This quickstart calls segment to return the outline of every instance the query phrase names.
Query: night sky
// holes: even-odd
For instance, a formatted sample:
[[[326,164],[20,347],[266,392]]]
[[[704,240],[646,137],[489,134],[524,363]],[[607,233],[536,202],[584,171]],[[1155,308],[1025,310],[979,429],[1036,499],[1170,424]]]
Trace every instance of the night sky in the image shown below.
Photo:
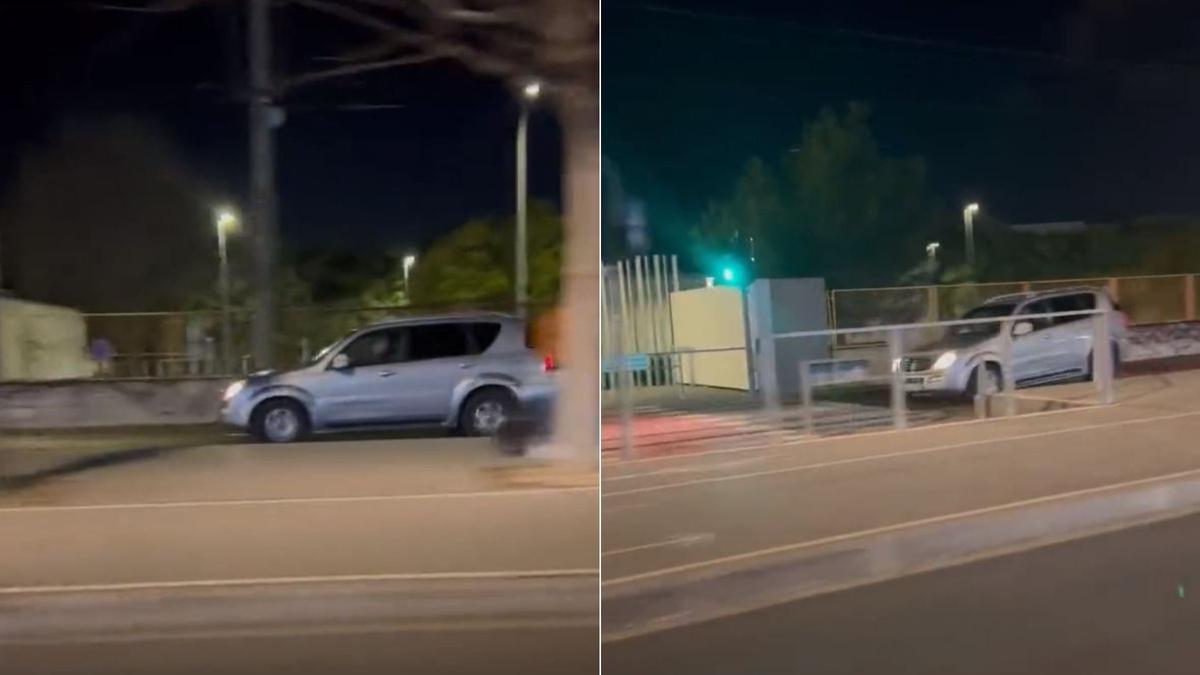
[[[360,75],[299,89],[284,102],[289,117],[277,137],[281,228],[285,244],[292,249],[319,247],[362,249],[378,246],[420,246],[472,217],[509,214],[513,211],[514,145],[517,104],[501,82],[476,76],[454,64],[441,62]],[[21,151],[43,142],[64,119],[130,115],[164,130],[208,190],[244,205],[246,189],[246,110],[239,92],[245,83],[241,2],[219,0],[185,12],[155,15],[100,11],[99,2],[47,0],[0,0],[0,78],[5,92],[0,110],[0,194],[8,192]],[[295,6],[276,11],[278,69],[292,74],[336,65],[319,58],[373,42],[372,35]],[[530,188],[532,197],[559,202],[559,132],[552,114],[544,110],[533,113],[530,134]]]
[[[886,154],[925,156],[935,198],[949,208],[977,199],[992,216],[1008,223],[1067,220],[1114,221],[1147,214],[1200,213],[1200,3],[1140,1],[1040,2],[739,2],[606,0],[603,6],[603,139],[605,156],[617,167],[626,190],[645,200],[657,247],[672,248],[672,238],[685,233],[709,199],[726,197],[746,160],[756,154],[773,163],[798,140],[804,123],[822,107],[862,100],[871,106],[874,133]]]

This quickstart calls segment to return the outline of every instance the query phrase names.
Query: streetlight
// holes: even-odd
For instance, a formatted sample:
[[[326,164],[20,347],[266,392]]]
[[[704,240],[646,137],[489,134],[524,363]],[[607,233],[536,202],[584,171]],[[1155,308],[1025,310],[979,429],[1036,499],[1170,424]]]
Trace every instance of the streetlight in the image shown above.
[[[925,249],[930,260],[936,262],[937,251],[940,247],[940,242],[930,242],[926,245]]]
[[[516,216],[515,249],[515,299],[517,312],[521,315],[525,315],[528,280],[527,255],[527,130],[530,105],[537,100],[541,92],[541,82],[532,79],[523,86],[520,99],[520,114],[516,140]]]
[[[409,290],[409,278],[410,270],[415,264],[417,259],[415,254],[408,254],[403,257],[402,263],[404,286],[405,300],[407,304],[411,303],[411,298]]]
[[[970,203],[964,208],[963,213],[965,229],[966,251],[967,264],[974,268],[975,262],[974,230],[973,228],[974,216],[979,211],[980,207],[978,203]]]
[[[231,341],[232,335],[232,322],[230,304],[230,283],[227,250],[227,235],[236,229],[238,222],[237,216],[230,210],[220,210],[217,214],[215,223],[218,243],[219,265],[219,289],[221,301],[222,323],[221,350],[222,372],[229,373],[232,365]]]

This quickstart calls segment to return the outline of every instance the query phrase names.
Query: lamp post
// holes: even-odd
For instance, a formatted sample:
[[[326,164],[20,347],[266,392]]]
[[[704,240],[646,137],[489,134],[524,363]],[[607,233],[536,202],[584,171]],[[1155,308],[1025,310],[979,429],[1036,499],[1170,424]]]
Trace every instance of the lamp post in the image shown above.
[[[970,203],[964,208],[963,212],[965,231],[965,241],[966,259],[969,266],[974,267],[975,263],[974,229],[973,226],[975,214],[979,211],[980,207],[978,203]]]
[[[940,247],[940,242],[931,242],[927,244],[925,249],[929,259],[933,262],[936,262],[937,252]]]
[[[516,139],[516,210],[515,255],[515,300],[517,313],[523,317],[526,312],[528,277],[527,252],[527,145],[528,121],[530,106],[541,94],[541,83],[533,79],[523,86],[520,99],[520,114]]]
[[[227,235],[237,227],[237,218],[231,211],[223,210],[216,215],[216,228],[218,244],[219,264],[219,289],[221,305],[222,323],[221,348],[221,364],[222,372],[226,374],[230,372],[232,364],[231,342],[232,334],[232,323],[230,303],[230,283],[227,250]]]
[[[411,268],[414,266],[417,258],[415,254],[408,254],[403,257],[402,264],[405,298],[406,304],[411,304],[411,299],[409,287],[409,277]]]

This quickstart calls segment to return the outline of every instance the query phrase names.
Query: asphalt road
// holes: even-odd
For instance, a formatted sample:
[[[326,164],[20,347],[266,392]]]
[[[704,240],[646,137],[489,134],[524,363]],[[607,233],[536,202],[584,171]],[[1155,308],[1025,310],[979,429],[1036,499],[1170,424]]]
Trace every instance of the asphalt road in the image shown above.
[[[1098,674],[1195,673],[1200,667],[1200,536],[1200,516],[1192,516],[816,597],[722,619],[603,645],[604,671],[609,675],[684,673],[691,675],[742,673],[950,674],[1081,673]]]
[[[604,577],[606,582],[664,573],[686,566],[709,565],[734,557],[744,559],[761,551],[816,542],[850,534],[904,526],[943,517],[1157,477],[1200,468],[1200,447],[1191,440],[1200,435],[1200,375],[1179,373],[1160,380],[1156,375],[1124,387],[1125,400],[1115,406],[888,433],[789,443],[767,443],[751,449],[607,464],[603,482]]]
[[[240,634],[110,642],[34,644],[0,644],[0,671],[17,675],[242,675],[246,674],[329,675],[391,675],[399,673],[442,675],[492,674],[497,675],[593,675],[598,672],[597,631],[595,625],[568,627],[501,625],[465,627],[437,626],[403,629],[383,627],[342,631],[336,625],[292,634]]]
[[[527,460],[502,456],[482,438],[308,442],[289,446],[229,445],[180,449],[46,479],[18,489],[0,489],[0,673],[587,673],[596,672],[597,492],[594,473],[547,473]]]

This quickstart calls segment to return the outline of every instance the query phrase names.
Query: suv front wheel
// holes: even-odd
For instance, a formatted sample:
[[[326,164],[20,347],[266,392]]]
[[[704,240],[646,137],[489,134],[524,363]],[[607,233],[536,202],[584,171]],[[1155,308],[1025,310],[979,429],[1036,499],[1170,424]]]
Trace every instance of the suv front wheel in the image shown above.
[[[286,398],[275,398],[261,403],[254,411],[251,421],[251,431],[260,440],[275,443],[287,443],[300,440],[308,434],[309,424],[307,412],[299,402]]]

